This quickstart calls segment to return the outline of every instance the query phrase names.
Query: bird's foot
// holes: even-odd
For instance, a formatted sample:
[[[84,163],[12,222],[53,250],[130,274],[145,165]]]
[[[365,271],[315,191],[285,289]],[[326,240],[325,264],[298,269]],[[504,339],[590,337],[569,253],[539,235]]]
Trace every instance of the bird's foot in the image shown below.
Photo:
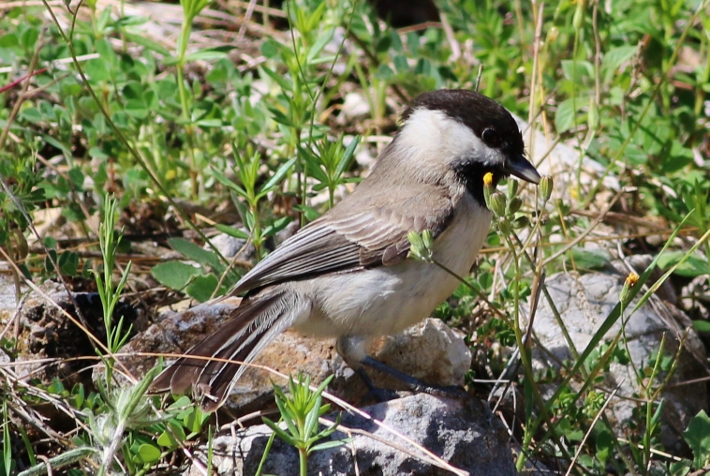
[[[432,385],[397,370],[367,355],[361,363],[397,379],[405,384],[410,391],[417,393],[425,393],[435,396],[462,399],[467,399],[471,397],[461,386],[442,386]],[[368,376],[361,367],[357,372],[371,391],[367,394],[389,396],[386,401],[398,397],[396,392],[383,389],[376,387]]]

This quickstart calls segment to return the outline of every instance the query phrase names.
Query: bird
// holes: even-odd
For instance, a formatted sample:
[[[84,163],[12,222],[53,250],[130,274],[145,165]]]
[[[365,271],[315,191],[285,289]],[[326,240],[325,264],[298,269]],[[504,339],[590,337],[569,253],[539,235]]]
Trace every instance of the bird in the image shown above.
[[[492,216],[484,198],[484,176],[488,173],[494,187],[503,177],[514,176],[537,185],[541,178],[534,166],[526,159],[522,134],[511,114],[499,103],[473,90],[443,89],[424,93],[415,98],[401,116],[401,126],[367,175],[342,201],[294,234],[245,274],[228,294],[245,296],[224,324],[158,375],[151,387],[154,392],[184,393],[191,388],[207,412],[219,409],[247,365],[223,361],[227,359],[248,364],[279,334],[290,327],[306,336],[336,339],[336,350],[349,366],[363,375],[365,366],[408,377],[367,355],[365,347],[370,338],[396,334],[430,316],[435,307],[450,296],[461,282],[436,263],[461,276],[468,275],[488,234]],[[429,232],[432,238],[433,261],[418,260],[410,255],[409,232]]]

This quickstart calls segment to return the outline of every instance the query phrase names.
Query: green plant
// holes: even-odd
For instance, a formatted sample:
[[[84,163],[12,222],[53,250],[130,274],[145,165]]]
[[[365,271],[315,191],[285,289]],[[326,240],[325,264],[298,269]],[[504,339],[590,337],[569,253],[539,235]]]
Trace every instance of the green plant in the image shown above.
[[[29,251],[27,241],[24,234],[30,225],[30,213],[37,208],[38,204],[44,200],[44,190],[38,187],[42,176],[37,172],[36,159],[33,155],[23,155],[14,160],[0,160],[0,247],[6,248],[11,259],[21,261],[25,259]],[[30,275],[27,267],[21,264],[20,268],[26,276]]]
[[[303,476],[307,475],[307,468],[308,456],[313,452],[335,447],[344,444],[347,440],[336,440],[318,443],[335,432],[340,421],[340,415],[332,425],[319,430],[319,418],[330,410],[330,404],[322,404],[322,393],[334,376],[327,377],[314,391],[310,387],[310,377],[299,374],[295,382],[290,376],[289,383],[290,396],[286,395],[277,384],[273,384],[275,396],[275,400],[281,415],[281,420],[286,426],[285,430],[268,418],[263,417],[263,421],[273,430],[272,440],[275,435],[299,451],[299,474]],[[268,454],[268,448],[262,459],[257,475],[261,473],[261,469]]]
[[[256,185],[260,177],[259,171],[261,164],[257,153],[247,162],[237,154],[235,157],[237,164],[235,172],[240,181],[241,185],[237,184],[230,180],[220,172],[216,170],[213,171],[216,178],[236,195],[234,202],[237,206],[244,223],[250,232],[247,236],[253,243],[257,253],[258,258],[262,258],[264,241],[288,224],[288,217],[283,217],[267,229],[262,229],[262,206],[260,202],[270,193],[277,189],[285,177],[296,162],[295,158],[283,163],[267,182],[260,186]],[[246,201],[246,206],[242,204],[241,200]]]
[[[199,267],[180,261],[168,261],[154,266],[151,270],[152,276],[162,284],[172,289],[184,292],[193,298],[201,302],[206,301],[216,294],[224,294],[235,284],[239,276],[228,269],[217,254],[210,250],[201,248],[192,242],[181,238],[173,238],[167,241],[173,248],[187,259],[197,263]],[[241,233],[240,238],[249,236]],[[220,277],[225,277],[220,281]]]
[[[117,204],[115,199],[106,195],[103,204],[104,218],[99,227],[99,243],[103,261],[102,272],[95,272],[94,274],[100,299],[102,303],[104,324],[106,332],[108,352],[115,353],[124,345],[130,334],[131,328],[123,329],[124,322],[122,315],[117,322],[114,322],[114,310],[129,276],[132,263],[129,261],[122,273],[119,281],[114,288],[113,275],[116,254],[122,238],[122,230],[117,233],[115,229],[116,208]],[[110,382],[112,366],[110,358],[107,362],[107,381]]]
[[[345,183],[357,181],[355,178],[345,176],[346,171],[353,157],[354,152],[359,142],[357,138],[352,140],[344,150],[342,136],[334,141],[326,136],[316,143],[315,150],[311,152],[300,146],[298,155],[302,156],[309,176],[320,182],[312,187],[313,193],[324,189],[328,189],[328,204],[331,209],[334,205],[334,197],[336,189]]]

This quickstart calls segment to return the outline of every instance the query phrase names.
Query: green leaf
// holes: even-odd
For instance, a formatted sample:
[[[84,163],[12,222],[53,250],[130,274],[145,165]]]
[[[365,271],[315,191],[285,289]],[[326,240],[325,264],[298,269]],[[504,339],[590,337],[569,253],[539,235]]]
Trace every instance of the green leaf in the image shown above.
[[[289,80],[283,75],[278,73],[267,67],[262,65],[261,70],[273,80],[284,90],[289,92],[293,92],[293,86],[290,80]]]
[[[218,119],[203,119],[205,120],[200,120],[196,122],[197,125],[203,128],[218,128],[223,126],[222,120]]]
[[[56,139],[46,134],[42,134],[42,139],[51,145],[61,150],[66,158],[69,158],[73,156],[71,150],[66,146],[62,143]]]
[[[186,257],[195,261],[202,265],[206,265],[211,267],[215,270],[220,272],[224,269],[224,265],[219,258],[214,252],[204,249],[190,241],[182,238],[172,238],[167,241],[173,249]]]
[[[247,194],[244,188],[234,182],[225,176],[221,171],[214,167],[213,166],[211,170],[214,177],[221,183],[230,189],[235,191],[240,197],[245,197]]]
[[[297,159],[294,157],[282,165],[266,183],[261,189],[260,194],[266,193],[279,184],[289,171],[292,166],[296,163]]]
[[[148,116],[149,111],[146,106],[142,100],[133,99],[131,100],[127,100],[125,104],[125,112],[130,116],[136,119],[141,120],[145,120]]]
[[[585,79],[590,79],[594,77],[594,67],[589,61],[562,60],[561,63],[565,78],[577,84],[583,84]]]
[[[246,232],[240,229],[221,224],[216,224],[216,228],[220,231],[232,237],[245,240],[248,239],[250,235]]]
[[[33,50],[36,43],[39,37],[39,29],[34,27],[28,27],[21,33],[20,38],[20,43],[23,48],[27,50]]]
[[[701,410],[691,421],[687,429],[684,433],[684,437],[693,452],[694,458],[693,464],[695,468],[703,468],[710,463],[710,419],[705,411]]]
[[[666,173],[672,173],[680,170],[693,162],[693,153],[691,149],[683,146],[679,141],[673,141],[671,147],[670,153],[664,154],[660,157],[662,161],[662,170]]]
[[[20,116],[23,119],[33,123],[39,123],[44,119],[42,115],[38,109],[34,107],[27,107],[21,111]]]
[[[170,261],[165,263],[161,263],[155,266],[151,270],[151,274],[158,282],[167,287],[176,290],[181,290],[195,277],[201,275],[201,270],[191,265],[178,261]]]
[[[314,62],[319,56],[324,47],[330,42],[333,37],[335,33],[335,29],[328,29],[325,33],[319,36],[315,43],[311,47],[308,52],[307,63],[310,64]]]
[[[214,61],[229,57],[226,53],[221,51],[207,50],[201,50],[196,52],[186,55],[185,60],[188,61],[195,61],[199,60],[210,61]]]
[[[168,408],[171,410],[179,409],[177,410],[185,410],[189,411],[192,406],[192,403],[189,397],[182,395],[172,404]]]
[[[262,54],[267,58],[270,59],[276,58],[279,55],[281,47],[280,43],[271,38],[270,38],[262,44],[261,49]]]
[[[146,48],[146,49],[154,51],[166,57],[170,56],[170,51],[160,44],[152,40],[145,35],[141,35],[130,33],[123,31],[122,33],[125,37],[129,41],[137,44]]]
[[[702,320],[694,320],[692,323],[693,327],[697,332],[706,333],[710,333],[710,322]]]
[[[555,116],[555,125],[558,134],[565,132],[573,127],[575,122],[576,112],[575,106],[580,107],[583,102],[580,98],[570,98],[559,103]]]
[[[151,464],[156,462],[160,459],[161,455],[161,450],[157,447],[151,444],[144,443],[140,445],[137,452],[134,456],[134,462],[142,464]]]
[[[609,255],[602,250],[593,250],[576,247],[572,249],[572,255],[576,265],[580,268],[591,270],[598,269],[603,269],[610,264]]]
[[[387,65],[383,64],[379,66],[376,76],[378,79],[387,80],[393,78],[395,75],[394,71]]]
[[[159,436],[157,442],[160,446],[168,448],[176,448],[182,442],[186,441],[186,435],[182,426],[174,421],[168,421],[167,424],[168,428]]]
[[[87,62],[84,68],[85,73],[93,83],[104,81],[108,81],[110,78],[110,73],[108,67],[108,62],[102,58],[96,58],[98,59],[93,59]]]
[[[191,433],[195,434],[200,432],[203,424],[208,417],[198,406],[194,406],[192,410],[183,420],[183,424],[186,429]]]
[[[295,446],[296,441],[285,431],[281,428],[275,423],[271,420],[265,417],[262,417],[263,422],[272,429],[277,436],[282,439],[291,446]]]
[[[76,276],[79,262],[78,254],[74,252],[70,251],[64,251],[59,257],[58,264],[61,274],[69,276]]]
[[[309,453],[317,451],[329,449],[338,447],[350,442],[352,440],[348,438],[348,439],[330,441],[322,443],[317,444],[313,446],[309,449]]]
[[[262,235],[265,237],[269,237],[274,235],[285,228],[292,221],[292,217],[288,216],[284,216],[274,220],[274,221],[266,226],[263,230]]]
[[[184,289],[187,294],[200,302],[205,302],[210,299],[218,283],[218,279],[213,275],[202,275],[197,277]]]
[[[699,253],[695,253],[688,257],[686,261],[676,268],[675,274],[686,277],[695,277],[703,275],[710,274],[710,268],[706,257]],[[665,270],[680,262],[686,254],[683,250],[677,250],[675,251],[668,252],[659,258],[658,263],[659,267]]]
[[[278,123],[284,125],[288,127],[292,127],[293,125],[291,121],[283,112],[276,108],[271,106],[267,106],[267,110],[272,114],[272,119]]]
[[[2,36],[0,36],[0,47],[9,48],[16,46],[19,44],[18,38],[16,34],[14,33],[10,33]]]
[[[336,176],[341,176],[345,171],[352,160],[355,150],[359,144],[360,136],[356,136],[348,145],[336,169]]]
[[[601,67],[604,75],[604,82],[610,82],[618,69],[622,64],[632,59],[638,49],[637,45],[626,45],[614,48],[613,48],[604,54]]]

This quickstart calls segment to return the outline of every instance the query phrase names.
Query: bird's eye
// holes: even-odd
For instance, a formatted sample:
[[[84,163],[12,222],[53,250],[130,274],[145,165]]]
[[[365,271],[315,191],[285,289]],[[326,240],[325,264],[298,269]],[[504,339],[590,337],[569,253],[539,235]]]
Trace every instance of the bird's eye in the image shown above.
[[[488,128],[483,131],[482,136],[483,141],[489,146],[496,148],[500,146],[501,142],[500,138],[498,134],[493,128]]]

